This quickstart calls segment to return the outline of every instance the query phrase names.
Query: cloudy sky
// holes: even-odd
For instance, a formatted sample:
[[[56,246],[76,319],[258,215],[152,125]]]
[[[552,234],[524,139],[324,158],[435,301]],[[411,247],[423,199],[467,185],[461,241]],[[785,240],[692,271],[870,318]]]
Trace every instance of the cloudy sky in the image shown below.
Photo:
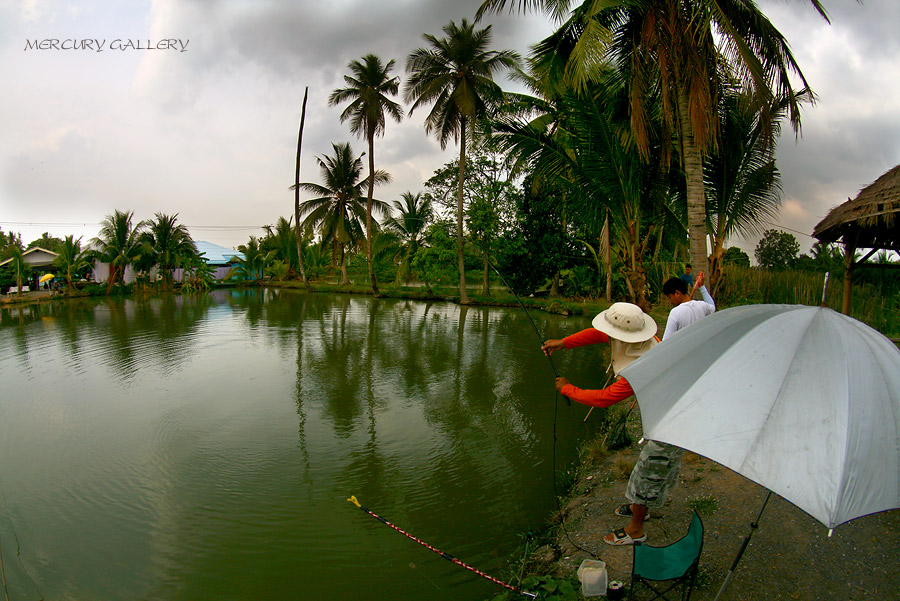
[[[93,237],[101,220],[116,209],[134,211],[136,219],[151,219],[156,212],[176,213],[195,238],[233,247],[262,232],[260,227],[292,213],[295,151],[304,87],[309,88],[301,180],[320,181],[314,157],[331,152],[331,144],[350,141],[360,154],[366,145],[339,122],[340,108],[327,107],[327,95],[342,84],[347,63],[369,53],[396,60],[395,73],[403,78],[406,56],[451,20],[471,19],[481,0],[158,0],[100,1],[0,0],[0,71],[4,84],[0,107],[4,124],[0,144],[0,228],[21,233],[25,244],[44,233]],[[832,209],[900,161],[900,4],[895,0],[824,0],[833,24],[827,25],[805,0],[758,2],[791,43],[805,75],[820,100],[804,112],[802,138],[787,131],[778,148],[785,200],[777,226],[793,232],[805,251],[812,244],[812,227]],[[442,149],[424,133],[421,110],[401,124],[389,123],[385,137],[376,141],[376,164],[392,174],[395,182],[378,190],[381,199],[394,199],[407,190],[417,192],[435,169],[455,157],[455,148]],[[544,17],[502,14],[485,21],[493,25],[493,48],[526,52],[553,27]],[[755,240],[731,242],[752,253]],[[34,47],[47,40],[60,40],[57,49]]]

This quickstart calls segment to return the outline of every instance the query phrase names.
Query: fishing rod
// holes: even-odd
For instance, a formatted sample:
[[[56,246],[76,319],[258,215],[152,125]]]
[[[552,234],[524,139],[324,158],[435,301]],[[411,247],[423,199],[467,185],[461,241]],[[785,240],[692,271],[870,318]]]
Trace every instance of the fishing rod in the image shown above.
[[[498,276],[505,286],[512,294],[526,315],[542,347],[545,342],[531,315],[513,288],[509,284],[498,269],[478,247],[472,243],[472,247],[479,253],[488,265]],[[548,360],[556,378],[561,377],[550,354],[544,353]],[[563,395],[565,401],[567,406],[571,406],[571,400],[567,397]]]
[[[351,496],[347,500],[366,513],[391,528],[430,550],[442,556],[443,558],[493,582],[517,593],[524,595],[533,599],[537,597],[537,593],[523,590],[489,575],[432,546],[403,530],[361,505],[355,496]]]
[[[571,538],[562,515],[559,499],[559,493],[557,489],[556,467],[557,417],[558,404],[554,401],[553,437],[552,456],[554,497],[557,508],[557,512],[560,516],[560,525],[567,539],[573,547],[582,551],[595,558],[599,559],[598,555],[574,542]],[[472,244],[476,251],[480,254],[487,264],[498,276],[503,283],[507,287],[527,316],[542,346],[544,341],[530,313],[524,305],[519,297],[497,268],[476,245]],[[545,353],[556,377],[561,377],[549,353]],[[567,406],[571,406],[571,400],[562,394]]]

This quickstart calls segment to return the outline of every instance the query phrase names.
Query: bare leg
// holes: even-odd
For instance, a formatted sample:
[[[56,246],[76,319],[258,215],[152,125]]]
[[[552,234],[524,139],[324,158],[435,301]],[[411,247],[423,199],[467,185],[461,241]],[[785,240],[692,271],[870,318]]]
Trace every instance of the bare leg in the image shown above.
[[[624,527],[625,531],[633,538],[637,538],[643,536],[644,532],[643,526],[648,510],[646,506],[635,503],[632,503],[630,507],[632,512],[632,518],[629,524]]]

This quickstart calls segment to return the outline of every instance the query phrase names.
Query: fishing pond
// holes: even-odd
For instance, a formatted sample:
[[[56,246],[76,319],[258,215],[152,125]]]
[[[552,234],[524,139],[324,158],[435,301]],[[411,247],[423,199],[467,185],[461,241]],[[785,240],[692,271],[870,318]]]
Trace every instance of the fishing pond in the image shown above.
[[[350,496],[406,532],[488,574],[509,581],[509,561],[524,548],[526,532],[543,530],[555,508],[554,487],[577,460],[577,446],[591,434],[585,407],[555,398],[552,370],[527,315],[521,308],[464,307],[448,302],[424,302],[272,289],[231,289],[201,295],[114,299],[81,299],[0,309],[0,548],[10,600],[103,601],[245,599],[259,601],[361,599],[372,601],[487,599],[504,589],[424,548],[348,503]],[[553,355],[559,372],[585,387],[601,387],[606,379],[605,348]],[[589,317],[568,318],[536,312],[531,314],[543,338],[561,338],[590,325]]]

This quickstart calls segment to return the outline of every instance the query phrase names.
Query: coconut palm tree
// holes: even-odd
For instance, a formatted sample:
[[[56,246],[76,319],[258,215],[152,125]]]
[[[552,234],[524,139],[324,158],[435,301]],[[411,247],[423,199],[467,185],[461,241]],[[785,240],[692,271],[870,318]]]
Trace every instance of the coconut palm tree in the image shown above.
[[[69,235],[65,237],[62,245],[59,250],[58,256],[54,259],[53,263],[64,271],[67,287],[70,291],[73,287],[73,275],[90,267],[91,263],[81,251],[81,236],[76,241],[73,235]]]
[[[393,59],[383,65],[380,58],[373,54],[368,54],[360,61],[354,60],[347,64],[353,75],[344,75],[347,88],[334,90],[329,98],[329,105],[336,105],[346,101],[350,101],[340,116],[341,123],[350,119],[352,132],[365,137],[368,143],[368,159],[369,169],[366,211],[366,240],[368,271],[373,293],[378,294],[378,287],[373,268],[372,231],[372,209],[375,180],[374,153],[374,137],[384,134],[386,113],[399,123],[403,116],[403,111],[399,104],[388,98],[397,94],[399,87],[399,79],[389,75],[394,65]]]
[[[411,261],[416,251],[420,246],[424,237],[426,227],[433,221],[434,213],[431,199],[423,197],[421,193],[414,194],[408,190],[401,195],[402,201],[393,201],[394,209],[400,214],[396,216],[389,216],[384,223],[385,228],[397,234],[401,244],[401,251],[398,257],[399,267],[397,272],[396,281],[403,279],[408,282],[411,275]]]
[[[312,229],[317,229],[323,241],[332,245],[332,254],[335,264],[341,268],[342,284],[350,284],[345,262],[346,247],[356,245],[362,237],[362,223],[366,215],[366,209],[361,203],[363,181],[360,177],[362,169],[362,156],[355,157],[350,144],[332,144],[334,155],[317,157],[323,184],[307,182],[298,184],[301,188],[317,196],[302,202],[299,214],[305,217],[303,225]],[[383,201],[372,199],[373,214],[386,214],[389,206]],[[390,174],[380,170],[375,172],[375,185],[391,182]]]
[[[24,249],[20,240],[14,240],[11,233],[10,235],[11,241],[6,250],[6,252],[12,260],[12,263],[15,270],[16,278],[17,294],[22,295],[23,278],[28,267],[24,259]]]
[[[777,96],[789,99],[787,113],[796,131],[800,124],[800,100],[791,83],[791,75],[808,87],[784,37],[754,3],[736,0],[585,0],[569,14],[572,0],[520,0],[514,4],[523,9],[538,8],[561,22],[569,15],[561,30],[540,44],[539,53],[562,54],[555,64],[563,64],[565,80],[580,90],[586,87],[606,60],[614,60],[629,79],[631,128],[643,156],[649,158],[652,114],[646,101],[658,96],[661,101],[663,137],[673,136],[677,143],[677,153],[685,178],[691,260],[696,270],[707,270],[706,236],[707,224],[703,166],[704,155],[715,147],[719,125],[715,108],[722,82],[733,78],[753,91],[756,109],[764,120],[772,119],[769,109]],[[477,14],[504,9],[508,0],[485,0]],[[820,0],[810,0],[815,9],[828,20]]]
[[[292,272],[297,273],[299,269],[299,262],[298,249],[305,245],[297,243],[297,232],[292,223],[292,218],[286,219],[280,216],[274,227],[270,225],[263,226],[267,233],[266,237],[263,241],[264,246],[275,251],[278,259],[282,261],[287,268],[285,276],[289,276]]]
[[[658,161],[648,163],[642,160],[636,145],[628,134],[628,122],[624,118],[627,92],[620,73],[608,67],[584,95],[570,90],[544,95],[548,91],[533,79],[529,85],[539,96],[512,95],[510,104],[514,109],[510,117],[498,119],[495,124],[495,137],[521,166],[526,166],[538,180],[563,191],[573,230],[583,237],[602,240],[608,214],[615,243],[610,245],[620,261],[631,301],[648,310],[650,306],[646,293],[647,274],[644,258],[652,237],[667,221],[674,220],[664,180],[657,170]],[[588,246],[592,253],[608,255],[604,248],[599,252]],[[658,142],[653,145],[657,153],[660,146]]]
[[[780,130],[779,119],[787,108],[788,98],[777,98],[769,112],[776,118],[769,120],[762,119],[755,108],[752,94],[737,87],[726,87],[720,97],[719,117],[720,134],[717,146],[707,157],[704,165],[710,242],[712,250],[709,272],[711,285],[715,285],[721,272],[726,240],[737,232],[747,237],[761,236],[771,221],[776,219],[781,202],[781,186],[780,175],[775,162],[775,148],[767,141],[778,137]],[[808,95],[802,91],[797,96],[802,100]]]
[[[186,226],[182,224],[177,224],[177,214],[169,215],[157,212],[154,220],[150,220],[145,223],[145,228],[140,237],[142,247],[141,252],[153,260],[162,276],[163,290],[170,290],[173,285],[173,270],[182,264],[184,260],[197,254],[197,249]]]
[[[518,54],[512,51],[492,51],[487,49],[491,40],[491,26],[476,30],[474,25],[463,19],[459,25],[452,21],[443,28],[446,37],[440,38],[427,33],[423,37],[431,47],[415,49],[407,58],[406,70],[409,75],[404,93],[405,101],[413,103],[409,111],[410,116],[418,107],[431,104],[432,108],[425,121],[426,132],[435,135],[443,150],[452,137],[459,145],[459,170],[457,192],[457,255],[461,304],[468,304],[464,263],[463,216],[463,188],[465,177],[467,142],[466,134],[474,128],[476,120],[486,115],[490,107],[499,103],[503,96],[502,90],[493,80],[493,75],[502,70],[516,68],[520,61]]]
[[[255,236],[251,236],[246,245],[239,245],[237,249],[243,254],[243,258],[235,257],[237,264],[233,269],[233,271],[240,274],[246,279],[254,279],[256,283],[261,285],[265,272],[266,268],[274,257],[275,251],[266,252],[261,248],[259,239]]]
[[[107,215],[101,223],[101,227],[97,237],[91,239],[91,244],[96,247],[90,254],[89,258],[107,263],[110,267],[107,290],[107,295],[120,278],[124,278],[124,274],[126,267],[137,259],[141,251],[140,235],[145,224],[142,220],[133,226],[133,212],[115,210],[112,215]]]

